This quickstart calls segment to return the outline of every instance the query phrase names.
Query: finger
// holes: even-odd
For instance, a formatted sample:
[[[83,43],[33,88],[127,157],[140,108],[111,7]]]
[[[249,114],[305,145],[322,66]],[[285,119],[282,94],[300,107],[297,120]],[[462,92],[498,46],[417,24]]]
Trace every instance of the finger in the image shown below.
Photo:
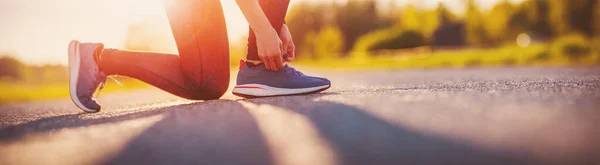
[[[270,71],[270,64],[268,58],[260,56],[258,57],[260,57],[262,62],[265,66],[265,68],[269,69]]]
[[[284,58],[287,53],[288,44],[287,42],[284,44],[282,44],[280,50],[281,52],[278,59],[276,59],[279,65],[278,64],[279,69],[283,68],[284,66],[284,62],[285,62]]]
[[[270,70],[275,71],[279,70],[278,69],[278,67],[276,63],[276,58],[272,57],[269,59],[269,60],[271,68]]]
[[[284,67],[282,57],[282,55],[280,55],[276,56],[273,60],[275,61],[273,61],[276,67],[277,67],[276,70],[278,70]]]
[[[290,44],[285,43],[279,48],[283,51],[281,52],[287,52],[288,50],[288,45]]]
[[[290,48],[289,46],[287,50],[288,58],[287,57],[286,61],[291,62],[293,59],[294,61],[295,55],[295,47],[294,45],[290,45]]]

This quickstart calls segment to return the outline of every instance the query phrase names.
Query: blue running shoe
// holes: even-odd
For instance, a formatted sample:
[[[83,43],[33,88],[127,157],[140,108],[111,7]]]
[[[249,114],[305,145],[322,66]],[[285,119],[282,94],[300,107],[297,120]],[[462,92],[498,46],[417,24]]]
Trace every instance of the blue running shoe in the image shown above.
[[[283,68],[277,71],[270,71],[263,64],[255,67],[246,66],[244,61],[241,61],[240,71],[238,72],[237,79],[237,84],[233,91],[234,95],[247,98],[262,97],[296,95],[316,93],[326,90],[331,87],[331,82],[325,78],[321,78],[308,76],[287,65]]]
[[[71,41],[68,53],[69,59],[70,81],[70,96],[75,105],[86,112],[96,112],[100,111],[101,107],[93,98],[94,93],[98,87],[103,88],[103,84],[105,83],[107,77],[99,68],[98,64],[96,63],[96,59],[101,53],[103,49],[103,45],[98,43],[81,43],[77,41]]]

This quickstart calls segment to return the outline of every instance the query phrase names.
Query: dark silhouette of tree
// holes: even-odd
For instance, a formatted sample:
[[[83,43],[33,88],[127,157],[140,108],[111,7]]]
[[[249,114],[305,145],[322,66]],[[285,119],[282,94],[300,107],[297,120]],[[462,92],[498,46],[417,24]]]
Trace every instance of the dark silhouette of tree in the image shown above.
[[[575,30],[579,31],[588,36],[593,36],[594,34],[593,19],[595,7],[599,0],[570,0],[565,2],[567,2],[568,10],[568,14],[569,26]]]
[[[466,44],[465,31],[464,24],[460,22],[453,22],[451,23],[447,23],[443,24],[437,29],[436,30],[433,35],[433,41],[432,45],[435,47],[442,46],[440,47],[449,46],[462,46]]]
[[[594,36],[594,15],[597,8],[598,0],[570,0],[566,1],[560,0],[548,0],[550,7],[550,14],[552,25],[558,33],[563,34],[573,32],[578,32],[583,34],[587,36]]]
[[[462,46],[466,44],[465,31],[464,23],[456,21],[454,21],[455,17],[446,7],[444,4],[440,3],[436,9],[439,19],[439,25],[433,33],[432,38],[432,43],[431,43],[434,47],[441,46]]]
[[[378,17],[378,13],[375,0],[349,0],[345,5],[341,6],[337,9],[336,20],[337,27],[341,30],[345,40],[344,43],[344,52],[347,52],[352,49],[357,39],[361,36],[377,29],[379,21]]]
[[[306,49],[310,49],[312,45],[305,45],[305,41],[308,34],[314,34],[319,32],[321,28],[326,25],[326,20],[324,16],[326,6],[322,4],[314,4],[306,2],[301,2],[291,8],[286,19],[286,25],[288,26],[294,40],[298,56],[305,55],[300,52],[310,52],[313,50],[307,51],[303,51]]]
[[[529,1],[524,3],[524,5],[531,4],[532,8],[528,8],[530,11],[529,17],[531,21],[533,23],[529,29],[528,27],[528,31],[532,31],[539,37],[545,38],[549,38],[553,36],[554,34],[550,24],[549,15],[550,11],[550,7],[547,1],[545,0],[531,0]]]
[[[394,37],[389,40],[384,40],[372,46],[370,50],[400,49],[409,48],[413,48],[422,46],[426,45],[426,39],[424,35],[420,32],[416,31],[407,31],[400,33],[398,36]]]

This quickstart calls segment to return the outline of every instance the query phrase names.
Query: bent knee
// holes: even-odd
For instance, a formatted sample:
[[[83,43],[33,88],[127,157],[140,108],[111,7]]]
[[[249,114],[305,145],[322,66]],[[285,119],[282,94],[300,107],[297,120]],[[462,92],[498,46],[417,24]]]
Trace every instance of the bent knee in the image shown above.
[[[187,99],[196,100],[212,100],[221,98],[225,93],[227,90],[229,83],[225,83],[223,84],[206,86],[206,85],[199,86],[190,90],[190,94],[187,98]]]

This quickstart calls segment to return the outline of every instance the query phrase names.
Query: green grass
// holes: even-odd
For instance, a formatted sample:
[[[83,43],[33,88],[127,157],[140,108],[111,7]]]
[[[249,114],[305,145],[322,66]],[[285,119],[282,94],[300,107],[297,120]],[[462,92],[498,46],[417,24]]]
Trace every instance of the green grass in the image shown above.
[[[23,83],[4,81],[0,81],[0,104],[38,100],[61,98],[65,98],[69,96],[69,92],[68,83],[59,83],[41,84]],[[120,86],[114,82],[108,79],[105,89],[102,90],[102,93],[108,93],[116,91],[128,90],[146,87],[149,86],[144,83],[140,81],[128,79],[128,80],[119,81],[124,85]]]
[[[558,53],[552,53],[547,45],[539,44],[529,46],[524,48],[516,46],[507,46],[499,48],[489,49],[448,50],[420,53],[387,53],[384,55],[356,55],[342,59],[312,60],[304,60],[300,59],[298,63],[305,66],[324,68],[341,68],[345,69],[352,68],[358,69],[371,68],[398,68],[402,69],[417,68],[458,68],[481,67],[508,67],[531,66],[591,66],[600,64],[600,57],[599,53],[595,52],[580,56],[575,59]]]

